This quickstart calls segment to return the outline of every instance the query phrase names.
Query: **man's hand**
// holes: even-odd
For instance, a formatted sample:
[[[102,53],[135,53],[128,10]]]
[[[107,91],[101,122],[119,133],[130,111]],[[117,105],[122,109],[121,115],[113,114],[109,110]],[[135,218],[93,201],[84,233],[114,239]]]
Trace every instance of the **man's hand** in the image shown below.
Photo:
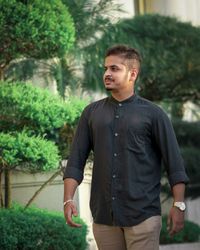
[[[72,201],[68,203],[64,206],[64,215],[66,220],[66,224],[67,224],[72,227],[80,227],[83,225],[75,223],[72,219],[72,216],[76,216],[74,217],[78,216],[78,214],[76,206],[74,202]]]
[[[184,226],[184,212],[180,211],[177,207],[172,207],[170,210],[167,222],[167,228],[170,236],[174,236],[174,234],[175,234],[182,230]]]

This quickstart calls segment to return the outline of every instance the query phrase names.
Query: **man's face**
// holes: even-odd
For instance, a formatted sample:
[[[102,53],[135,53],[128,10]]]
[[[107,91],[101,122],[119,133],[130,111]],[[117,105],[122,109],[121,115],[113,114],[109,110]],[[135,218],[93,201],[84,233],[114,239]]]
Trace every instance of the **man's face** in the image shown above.
[[[124,89],[125,88],[129,87],[133,88],[133,82],[131,76],[131,72],[125,62],[125,61],[126,60],[121,57],[115,55],[111,55],[105,58],[105,72],[103,77],[105,88],[110,91],[119,91]]]

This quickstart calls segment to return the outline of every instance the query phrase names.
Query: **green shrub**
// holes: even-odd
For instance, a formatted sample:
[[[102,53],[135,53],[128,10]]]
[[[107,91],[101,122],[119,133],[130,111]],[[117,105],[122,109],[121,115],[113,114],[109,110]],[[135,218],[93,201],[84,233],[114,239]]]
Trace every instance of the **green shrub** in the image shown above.
[[[75,32],[74,23],[70,14],[66,6],[62,4],[62,1],[56,0],[42,0],[44,1],[36,0],[27,1],[11,0],[0,0],[1,11],[0,14],[0,24],[1,48],[7,48],[0,51],[0,64],[3,65],[7,64],[14,59],[16,59],[24,56],[29,58],[46,59],[61,56],[72,48],[75,38]]]
[[[199,141],[200,135],[200,122],[190,122],[179,120],[174,120],[173,122],[173,126],[179,143],[180,145],[185,147],[188,146],[188,147],[192,146],[196,147],[200,147],[200,139]]]
[[[47,90],[42,89],[23,82],[10,83],[4,82],[0,82],[0,107],[2,112],[1,115],[1,120],[7,121],[7,125],[12,124],[14,128],[19,127],[19,123],[23,127],[27,127],[31,128],[35,131],[39,131],[45,133],[54,133],[54,130],[59,129],[64,126],[64,124],[72,125],[76,124],[81,112],[86,105],[86,102],[77,98],[71,97],[65,102],[58,96],[52,94]]]
[[[167,229],[167,218],[165,215],[162,220],[162,228],[160,236],[160,244],[171,244],[173,243],[198,242],[200,237],[200,227],[196,224],[192,222],[186,220],[185,223],[184,229],[173,237],[169,236]]]
[[[43,138],[39,136],[34,136],[30,137],[24,132],[20,133],[15,133],[15,135],[0,133],[0,164],[5,165],[7,169],[8,167],[12,169],[17,166],[23,168],[27,170],[41,171],[45,171],[58,168],[60,159],[59,153],[58,149],[54,143]]]
[[[180,149],[183,157],[186,170],[190,180],[189,185],[187,185],[186,190],[186,194],[188,197],[195,198],[199,197],[200,193],[200,188],[199,184],[200,176],[199,166],[200,158],[199,148],[189,147],[185,147]]]
[[[82,111],[88,102],[71,95],[66,101],[62,100],[58,95],[54,95],[47,90],[32,86],[33,85],[22,82],[17,82],[13,83],[3,82],[0,81],[0,108],[1,112],[0,117],[0,132],[9,133],[16,133],[16,131],[21,131],[26,130],[26,132],[30,137],[40,135],[42,137],[55,142],[59,149],[61,157],[65,159],[68,157],[69,150],[75,128]]]
[[[66,225],[64,218],[62,213],[54,212],[50,212],[36,208],[32,208],[25,210],[20,207],[15,207],[11,209],[0,209],[0,249],[13,250],[18,249],[22,250],[26,249],[49,250],[85,250],[87,246],[86,240],[87,228],[86,224],[79,218],[75,218],[77,222],[82,224],[82,228],[73,228]]]

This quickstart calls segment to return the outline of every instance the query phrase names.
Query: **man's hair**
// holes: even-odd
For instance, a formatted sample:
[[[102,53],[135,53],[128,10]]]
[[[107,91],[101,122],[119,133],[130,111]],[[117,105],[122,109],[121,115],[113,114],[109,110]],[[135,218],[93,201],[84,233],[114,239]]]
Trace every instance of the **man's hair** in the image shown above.
[[[105,58],[106,57],[113,55],[119,56],[123,58],[127,61],[127,66],[128,64],[129,69],[132,68],[135,63],[140,71],[140,67],[142,60],[140,54],[135,48],[132,48],[128,46],[123,44],[118,44],[120,45],[115,45],[109,48],[106,52]]]

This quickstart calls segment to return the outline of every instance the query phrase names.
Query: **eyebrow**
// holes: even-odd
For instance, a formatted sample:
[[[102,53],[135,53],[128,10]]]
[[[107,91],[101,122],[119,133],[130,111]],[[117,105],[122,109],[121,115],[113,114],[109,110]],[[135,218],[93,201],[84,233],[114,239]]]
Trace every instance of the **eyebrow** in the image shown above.
[[[104,68],[113,67],[121,68],[117,65],[115,64],[111,64],[113,65],[107,65],[109,66],[104,65]],[[121,63],[124,65],[126,64]]]

